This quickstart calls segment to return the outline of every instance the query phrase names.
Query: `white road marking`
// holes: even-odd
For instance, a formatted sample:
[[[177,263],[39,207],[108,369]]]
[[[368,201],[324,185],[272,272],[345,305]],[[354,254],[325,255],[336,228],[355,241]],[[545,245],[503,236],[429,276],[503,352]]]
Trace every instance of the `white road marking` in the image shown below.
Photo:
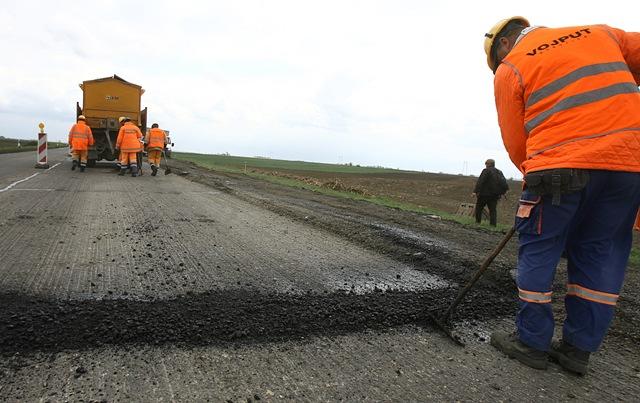
[[[24,182],[38,175],[40,173],[34,173],[34,174],[28,177],[15,182],[2,189],[0,189],[0,193],[4,192],[11,189],[13,187],[20,183]]]
[[[54,191],[57,189],[49,188],[40,188],[42,189],[36,188],[16,188],[18,189],[14,189],[14,191]]]
[[[55,168],[56,167],[62,163],[59,163],[61,162],[57,163],[46,170],[51,170]]]

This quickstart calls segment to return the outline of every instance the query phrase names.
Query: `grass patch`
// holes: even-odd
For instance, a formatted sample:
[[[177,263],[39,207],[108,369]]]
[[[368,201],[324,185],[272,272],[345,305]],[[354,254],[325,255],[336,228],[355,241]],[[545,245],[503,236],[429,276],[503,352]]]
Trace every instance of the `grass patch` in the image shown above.
[[[262,163],[262,159],[247,159],[247,170],[244,169],[244,162],[241,167],[234,163],[240,160],[244,161],[243,157],[237,157],[183,153],[174,153],[173,157],[177,159],[192,162],[202,167],[216,171],[242,175],[290,187],[308,190],[326,195],[368,202],[385,207],[428,215],[438,216],[445,220],[492,231],[501,232],[508,230],[510,226],[500,225],[493,227],[486,223],[476,224],[473,217],[459,216],[427,207],[420,206],[385,197],[364,195],[357,193],[330,189],[294,179],[254,172],[248,168],[274,168],[266,163],[260,166],[248,165],[253,160],[258,160]],[[350,172],[369,173],[389,171],[399,172],[400,171],[380,168],[346,167],[341,165],[309,163],[293,161],[294,168],[287,169],[314,171],[308,167],[303,168],[306,164],[315,165],[323,165],[324,172]],[[351,168],[364,169],[360,171],[344,171]],[[328,170],[335,167],[341,171]],[[226,165],[226,161],[231,161],[232,165]],[[278,167],[284,166],[277,162]],[[277,161],[279,160],[265,160],[269,161]]]
[[[356,165],[319,163],[311,162],[282,160],[266,158],[200,154],[194,153],[183,153],[175,152],[175,158],[191,161],[202,166],[228,167],[244,171],[245,163],[247,168],[299,171],[327,172],[338,173],[389,173],[408,172],[396,169],[380,167],[369,167]]]
[[[38,143],[38,140],[20,140],[20,147],[18,147],[18,139],[10,139],[2,138],[0,141],[0,154],[9,153],[21,152],[36,151]],[[64,143],[54,142],[48,142],[48,148],[60,148],[68,146]]]

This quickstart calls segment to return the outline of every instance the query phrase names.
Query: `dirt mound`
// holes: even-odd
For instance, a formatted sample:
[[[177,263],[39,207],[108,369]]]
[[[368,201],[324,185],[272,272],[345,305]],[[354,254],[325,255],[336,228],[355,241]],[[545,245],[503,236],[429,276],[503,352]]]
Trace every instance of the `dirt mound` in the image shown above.
[[[365,187],[354,185],[349,185],[337,178],[327,179],[329,180],[323,180],[307,176],[297,175],[280,171],[264,170],[252,170],[252,172],[256,172],[262,174],[296,180],[315,186],[337,191],[350,192],[366,196],[373,196]]]

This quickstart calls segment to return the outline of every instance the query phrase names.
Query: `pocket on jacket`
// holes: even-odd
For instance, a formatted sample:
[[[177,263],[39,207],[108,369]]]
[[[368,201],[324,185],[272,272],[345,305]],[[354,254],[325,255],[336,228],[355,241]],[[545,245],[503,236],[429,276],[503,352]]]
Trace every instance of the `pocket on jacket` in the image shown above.
[[[525,190],[521,196],[515,218],[515,225],[518,233],[536,235],[542,234],[542,215],[543,209],[542,196],[534,194],[531,192]]]

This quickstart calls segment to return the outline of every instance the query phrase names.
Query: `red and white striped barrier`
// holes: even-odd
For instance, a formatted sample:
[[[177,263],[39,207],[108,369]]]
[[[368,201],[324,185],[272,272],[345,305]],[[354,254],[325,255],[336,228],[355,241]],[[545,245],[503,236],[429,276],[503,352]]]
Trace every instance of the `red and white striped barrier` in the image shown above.
[[[44,124],[40,122],[39,128],[40,126],[40,131],[38,134],[37,160],[35,168],[48,169],[49,167],[47,156],[47,135],[44,131]]]

